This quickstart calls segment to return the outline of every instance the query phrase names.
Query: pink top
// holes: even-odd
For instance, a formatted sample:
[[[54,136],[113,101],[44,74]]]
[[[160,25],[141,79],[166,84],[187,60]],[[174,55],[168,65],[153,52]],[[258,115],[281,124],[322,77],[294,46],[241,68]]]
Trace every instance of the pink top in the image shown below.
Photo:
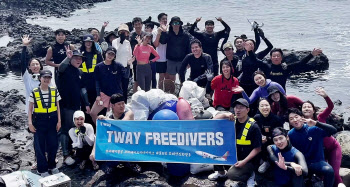
[[[136,58],[137,61],[147,62],[151,61],[154,62],[160,58],[160,57],[155,49],[150,45],[145,45],[147,46],[141,45],[136,45],[133,53]],[[155,56],[155,58],[151,60],[149,60],[151,53]]]

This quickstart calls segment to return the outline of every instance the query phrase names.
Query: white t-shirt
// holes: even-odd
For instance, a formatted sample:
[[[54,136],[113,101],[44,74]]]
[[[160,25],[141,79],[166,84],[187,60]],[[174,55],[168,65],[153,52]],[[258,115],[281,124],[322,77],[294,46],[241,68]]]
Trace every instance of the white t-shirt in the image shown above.
[[[123,44],[120,43],[120,38],[118,38],[112,41],[112,45],[117,51],[116,57],[115,61],[118,62],[124,66],[122,67],[127,67],[127,64],[128,60],[132,58],[132,51],[130,43],[128,40],[124,40]]]
[[[166,52],[167,44],[162,44],[160,42],[158,47],[156,47],[156,51],[157,51],[160,57],[157,61],[158,62],[166,62],[167,60],[166,56]],[[158,30],[157,29],[152,32],[153,36],[152,38],[152,42],[154,42],[158,33]]]
[[[86,129],[85,135],[77,135],[75,132],[76,127],[71,128],[69,131],[69,135],[73,143],[72,145],[74,149],[76,147],[78,148],[82,148],[84,144],[85,145],[93,146],[95,141],[95,137],[94,130],[91,124],[85,123],[84,122],[84,126]]]

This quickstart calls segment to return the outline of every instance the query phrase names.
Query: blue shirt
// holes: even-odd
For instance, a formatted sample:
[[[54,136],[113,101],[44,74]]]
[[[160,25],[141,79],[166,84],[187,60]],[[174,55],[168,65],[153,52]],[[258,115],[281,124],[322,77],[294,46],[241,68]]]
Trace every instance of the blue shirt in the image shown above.
[[[305,124],[302,128],[298,130],[294,128],[288,133],[292,146],[299,150],[301,152],[302,152],[305,157],[306,161],[308,165],[312,163],[323,161],[325,161],[323,147],[323,138],[329,135],[327,133],[325,130],[315,126],[311,127]]]

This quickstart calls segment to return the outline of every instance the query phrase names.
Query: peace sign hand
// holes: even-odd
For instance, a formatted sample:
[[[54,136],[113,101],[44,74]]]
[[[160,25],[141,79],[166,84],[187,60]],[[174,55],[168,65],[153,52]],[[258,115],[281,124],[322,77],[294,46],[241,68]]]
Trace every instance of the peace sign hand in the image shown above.
[[[72,58],[73,54],[73,51],[71,50],[69,45],[67,46],[65,46],[66,54],[68,58]]]
[[[287,166],[285,165],[285,161],[283,155],[282,157],[281,153],[278,153],[278,157],[279,157],[278,161],[276,161],[274,162],[278,165],[277,166],[284,170],[287,170]]]
[[[32,38],[29,37],[29,35],[24,35],[20,38],[22,39],[22,44],[25,46],[29,46],[32,39]]]

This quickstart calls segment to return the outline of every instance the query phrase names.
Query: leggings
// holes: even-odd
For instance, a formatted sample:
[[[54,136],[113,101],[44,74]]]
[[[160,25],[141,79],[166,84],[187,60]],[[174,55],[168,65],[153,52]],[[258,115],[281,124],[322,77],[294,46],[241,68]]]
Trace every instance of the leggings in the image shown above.
[[[338,142],[339,141],[333,140],[331,140],[335,138],[331,136],[332,137],[326,137],[323,139],[325,150],[325,158],[332,167],[333,167],[335,178],[334,186],[338,186],[339,183],[343,183],[342,179],[340,176],[339,172],[342,158],[342,154],[341,147]]]
[[[136,69],[137,77],[137,82],[141,89],[145,91],[149,91],[151,87],[152,76],[152,72],[151,65],[149,64],[139,64],[136,66],[137,70]]]
[[[329,187],[333,186],[334,180],[334,171],[331,165],[324,161],[322,161],[318,162],[312,163],[308,165],[309,171],[311,173],[316,173],[314,174],[319,175],[323,176],[323,183],[325,187]]]

